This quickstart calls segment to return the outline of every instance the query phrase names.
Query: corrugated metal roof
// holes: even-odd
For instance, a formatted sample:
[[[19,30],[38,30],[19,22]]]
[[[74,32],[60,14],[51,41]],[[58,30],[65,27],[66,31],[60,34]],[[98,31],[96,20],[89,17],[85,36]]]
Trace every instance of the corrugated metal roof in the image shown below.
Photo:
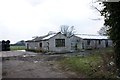
[[[52,34],[46,37],[42,38],[42,40],[46,40],[56,35],[57,34]]]
[[[83,39],[109,39],[109,37],[107,36],[96,35],[86,34],[75,34],[75,36],[76,36]],[[53,34],[47,35],[39,37],[36,38],[32,40],[28,40],[28,42],[31,41],[38,41],[45,40],[49,39],[59,33],[55,33]]]
[[[107,36],[95,35],[86,35],[78,34],[80,35],[75,35],[77,36],[84,39],[109,39],[109,37]]]
[[[38,41],[42,39],[42,37],[36,37],[36,38],[32,40],[34,41]]]
[[[46,40],[54,36],[55,35],[57,34],[55,33],[53,34],[51,34],[43,36],[37,37],[31,40],[27,40],[26,42],[34,42],[39,41]]]

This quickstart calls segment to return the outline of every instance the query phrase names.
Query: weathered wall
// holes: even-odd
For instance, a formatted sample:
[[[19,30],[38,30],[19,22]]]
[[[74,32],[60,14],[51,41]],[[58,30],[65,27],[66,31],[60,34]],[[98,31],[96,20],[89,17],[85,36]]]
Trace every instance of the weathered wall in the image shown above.
[[[49,43],[47,39],[46,41],[42,41],[42,49],[46,51],[49,51]]]
[[[90,45],[87,44],[87,40],[83,40],[83,48],[86,49],[93,49],[100,48],[111,47],[112,45],[112,41],[111,40],[100,40],[100,44],[99,45],[99,40],[90,40]],[[108,42],[108,46],[106,46],[106,41]]]
[[[83,39],[79,37],[75,36],[73,36],[69,38],[68,38],[60,33],[58,33],[58,34],[47,40],[36,42],[26,42],[26,49],[28,44],[28,49],[41,50],[45,51],[58,52],[69,52],[80,51],[82,49],[90,49],[105,48],[106,46],[106,41],[108,42],[107,47],[111,47],[112,45],[112,41],[111,40],[102,40],[101,38],[100,43],[99,45],[99,39],[94,40],[96,39],[91,39],[90,41],[90,45],[87,44],[87,40],[89,39]],[[65,47],[56,47],[55,39],[65,39]],[[42,43],[42,47],[40,47],[40,43]]]
[[[29,49],[39,50],[39,42],[26,42],[26,48]]]
[[[84,41],[80,38],[75,36],[73,36],[70,38],[71,50],[72,51],[78,51],[82,49],[82,41]]]
[[[109,47],[113,47],[113,43],[112,40],[108,40],[108,43]]]
[[[57,35],[49,39],[49,51],[58,52],[69,52],[71,49],[70,39],[61,34],[57,34]],[[65,39],[65,47],[56,47],[55,40],[56,39]]]

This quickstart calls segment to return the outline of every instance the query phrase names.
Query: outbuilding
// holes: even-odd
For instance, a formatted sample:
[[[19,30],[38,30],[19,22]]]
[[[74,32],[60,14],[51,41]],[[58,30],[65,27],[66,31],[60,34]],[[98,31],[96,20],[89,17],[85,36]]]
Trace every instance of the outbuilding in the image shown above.
[[[110,40],[108,36],[95,35],[85,34],[79,34],[81,35],[77,35],[77,36],[82,38],[83,39],[82,46],[83,49],[97,49],[101,48],[112,47],[112,40]]]
[[[45,51],[56,52],[60,53],[65,52],[72,52],[77,51],[82,49],[82,39],[76,36],[74,36],[66,37],[65,35],[60,32],[59,32],[55,34],[51,34],[47,36],[43,37],[39,37],[35,39],[26,41],[26,48],[31,50],[35,49],[33,50],[40,50]]]
[[[27,50],[38,50],[50,52],[58,52],[56,53],[71,52],[80,51],[84,49],[92,49],[103,48],[112,46],[112,42],[109,38],[108,36],[92,35],[73,35],[68,37],[63,34],[60,32],[56,33],[55,33],[39,37],[37,37],[34,39],[26,41],[26,46]]]

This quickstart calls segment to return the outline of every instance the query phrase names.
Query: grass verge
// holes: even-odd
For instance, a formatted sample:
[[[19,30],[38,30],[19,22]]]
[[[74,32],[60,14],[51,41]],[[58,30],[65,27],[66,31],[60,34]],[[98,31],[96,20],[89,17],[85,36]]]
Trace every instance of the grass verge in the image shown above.
[[[94,50],[92,54],[88,56],[83,57],[77,56],[67,57],[64,59],[60,61],[60,65],[62,69],[67,70],[73,71],[77,73],[78,74],[83,74],[88,77],[93,78],[115,78],[116,70],[114,62],[114,59],[113,50],[109,49],[103,49],[105,50],[101,49],[103,50]]]

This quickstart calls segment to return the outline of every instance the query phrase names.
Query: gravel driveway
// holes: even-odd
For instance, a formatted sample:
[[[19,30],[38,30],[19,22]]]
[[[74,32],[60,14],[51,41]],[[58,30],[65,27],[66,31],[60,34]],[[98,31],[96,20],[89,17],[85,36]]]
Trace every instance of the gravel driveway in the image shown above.
[[[75,73],[68,71],[64,71],[60,69],[57,63],[57,61],[64,58],[64,56],[62,55],[46,55],[38,54],[31,52],[15,51],[10,51],[6,52],[1,53],[4,55],[2,59],[3,59],[2,64],[2,71],[3,69],[2,76],[4,78],[73,78],[77,77]]]

